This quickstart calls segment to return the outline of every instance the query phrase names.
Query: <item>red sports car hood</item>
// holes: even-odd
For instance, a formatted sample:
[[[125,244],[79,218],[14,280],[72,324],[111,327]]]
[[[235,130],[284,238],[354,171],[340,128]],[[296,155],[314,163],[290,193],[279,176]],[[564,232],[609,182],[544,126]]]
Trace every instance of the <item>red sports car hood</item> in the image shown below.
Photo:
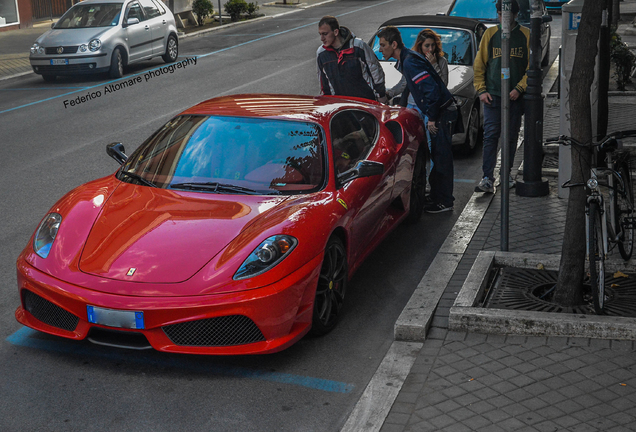
[[[285,197],[242,196],[230,195],[205,195],[193,193],[184,193],[131,185],[121,185],[105,204],[88,237],[78,265],[82,272],[102,277],[130,282],[161,283],[173,283],[185,281],[198,271],[240,233],[247,224],[259,215],[284,201]]]

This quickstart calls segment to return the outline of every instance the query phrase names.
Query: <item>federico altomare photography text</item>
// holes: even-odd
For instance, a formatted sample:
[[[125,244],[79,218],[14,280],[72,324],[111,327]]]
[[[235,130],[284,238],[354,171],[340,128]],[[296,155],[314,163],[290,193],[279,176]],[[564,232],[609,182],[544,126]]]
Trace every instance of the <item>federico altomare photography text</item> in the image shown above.
[[[191,65],[197,65],[197,57],[192,57],[172,64],[148,71],[117,83],[107,84],[103,90],[90,91],[84,95],[80,95],[71,99],[67,99],[63,101],[64,108],[73,107],[81,104],[101,97],[110,93],[113,93],[122,89],[127,88],[166,74],[172,74],[179,69],[183,69]]]

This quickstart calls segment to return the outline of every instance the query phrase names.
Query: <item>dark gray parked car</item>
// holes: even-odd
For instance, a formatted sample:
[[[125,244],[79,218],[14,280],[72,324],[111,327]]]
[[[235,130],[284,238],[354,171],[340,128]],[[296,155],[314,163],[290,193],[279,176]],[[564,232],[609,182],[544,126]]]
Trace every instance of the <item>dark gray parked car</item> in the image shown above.
[[[174,62],[178,56],[178,37],[173,14],[158,0],[85,0],[73,6],[53,25],[51,29],[38,38],[31,48],[30,61],[35,73],[42,75],[45,81],[54,80],[56,76],[108,72],[114,79],[122,76],[126,65],[160,56],[167,62]]]

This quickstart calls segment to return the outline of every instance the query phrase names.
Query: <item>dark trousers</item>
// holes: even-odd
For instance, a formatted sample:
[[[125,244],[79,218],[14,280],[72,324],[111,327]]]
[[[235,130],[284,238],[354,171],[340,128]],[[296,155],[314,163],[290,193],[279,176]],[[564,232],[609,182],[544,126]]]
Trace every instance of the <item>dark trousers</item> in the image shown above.
[[[490,105],[484,103],[484,127],[483,150],[483,172],[484,176],[494,181],[494,171],[497,160],[497,156],[498,144],[501,133],[501,98],[497,96],[492,96],[492,101]],[[509,163],[511,168],[514,160],[524,107],[523,96],[515,101],[510,101],[509,110]]]
[[[454,171],[452,149],[452,125],[457,118],[457,110],[444,109],[436,123],[438,130],[437,134],[430,134],[431,140],[431,152],[432,168],[429,177],[429,181],[431,188],[430,198],[435,203],[440,203],[447,207],[452,207],[454,199],[453,194]]]

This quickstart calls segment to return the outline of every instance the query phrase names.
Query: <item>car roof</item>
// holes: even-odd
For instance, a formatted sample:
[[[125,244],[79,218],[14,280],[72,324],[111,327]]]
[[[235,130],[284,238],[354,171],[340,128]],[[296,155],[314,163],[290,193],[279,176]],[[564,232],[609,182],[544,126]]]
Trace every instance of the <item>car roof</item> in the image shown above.
[[[84,0],[75,4],[94,4],[113,3],[126,3],[127,0]]]
[[[394,26],[407,25],[435,26],[452,27],[460,28],[473,31],[482,23],[478,20],[461,17],[454,17],[443,15],[411,15],[394,18],[389,20],[380,25],[383,27],[390,25]]]
[[[308,121],[325,124],[335,112],[344,109],[360,109],[367,110],[376,108],[381,105],[374,101],[365,102],[363,99],[326,96],[288,95],[282,94],[239,94],[235,95],[214,98],[200,103],[184,111],[180,115],[214,115],[269,118],[282,118],[295,120]]]

